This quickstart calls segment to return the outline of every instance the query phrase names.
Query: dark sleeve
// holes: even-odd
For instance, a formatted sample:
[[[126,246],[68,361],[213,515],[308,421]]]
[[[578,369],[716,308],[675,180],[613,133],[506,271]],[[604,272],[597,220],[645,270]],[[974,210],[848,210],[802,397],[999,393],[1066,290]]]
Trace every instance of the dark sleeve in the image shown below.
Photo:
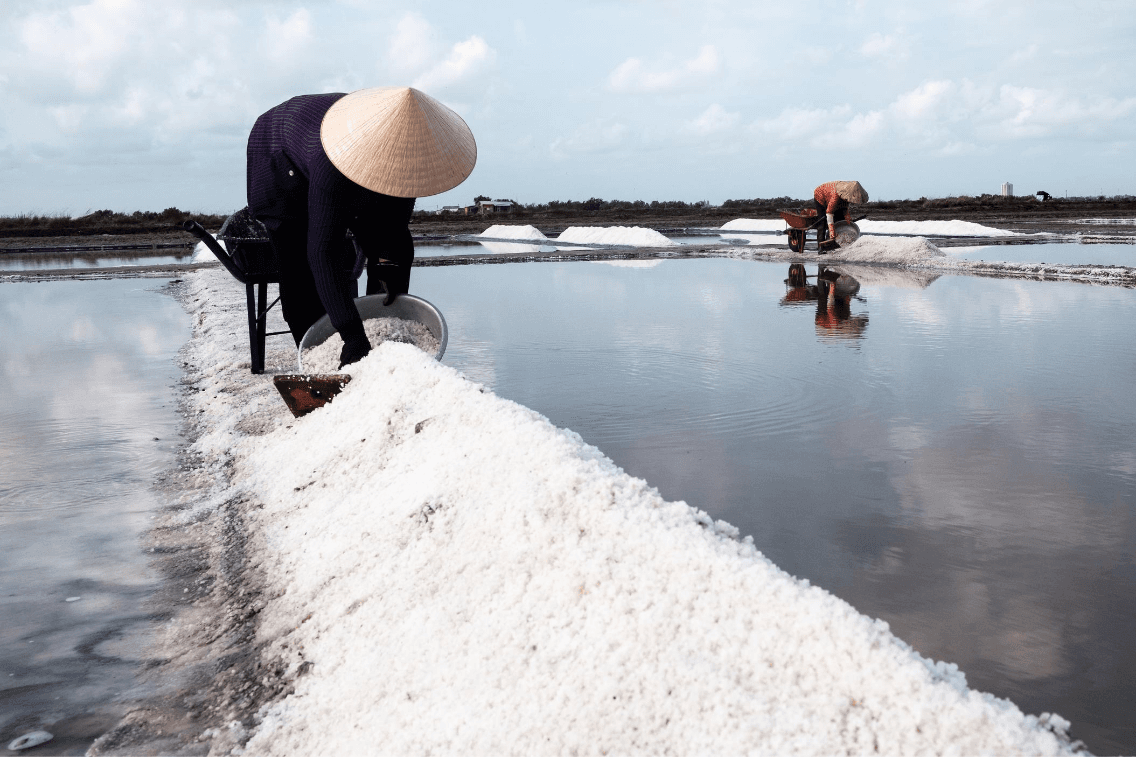
[[[352,221],[351,227],[370,265],[384,260],[398,266],[409,268],[414,260],[414,247],[409,225],[415,202],[415,198],[400,198],[372,193],[372,198]]]
[[[319,297],[333,325],[343,337],[363,334],[363,324],[352,299],[355,288],[350,272],[352,261],[347,257],[345,239],[347,227],[346,202],[338,182],[317,184],[313,182],[309,189],[307,257]]]
[[[409,291],[409,281],[414,255],[413,239],[408,226],[415,202],[414,198],[398,198],[384,195],[372,194],[365,210],[358,215],[352,226],[362,251],[367,259],[367,294],[376,294],[384,291],[389,294],[401,294]]]

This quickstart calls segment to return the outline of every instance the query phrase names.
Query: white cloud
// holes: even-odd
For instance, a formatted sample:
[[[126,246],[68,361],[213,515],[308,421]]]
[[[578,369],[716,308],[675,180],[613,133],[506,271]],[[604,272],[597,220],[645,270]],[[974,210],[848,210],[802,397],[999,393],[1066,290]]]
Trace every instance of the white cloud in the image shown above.
[[[705,45],[700,50],[698,55],[676,67],[649,69],[641,59],[633,57],[626,60],[614,69],[608,77],[608,87],[615,92],[664,92],[691,86],[718,72],[720,65],[719,55],[714,45]]]
[[[312,35],[310,12],[304,8],[299,8],[291,16],[282,20],[275,16],[267,18],[264,44],[268,57],[278,65],[296,61],[311,41]]]
[[[868,58],[885,58],[902,59],[907,57],[908,44],[901,37],[893,35],[885,35],[875,32],[859,48],[860,54]]]
[[[392,68],[417,73],[427,68],[436,58],[437,43],[435,29],[419,14],[411,12],[404,14],[399,21],[388,51],[388,59]]]
[[[550,146],[550,153],[554,159],[564,159],[574,154],[589,154],[610,152],[623,147],[630,133],[629,127],[622,123],[616,122],[595,121],[580,126],[569,136],[555,139]]]
[[[851,112],[850,106],[843,105],[830,109],[814,109],[791,107],[785,108],[776,118],[759,121],[754,126],[755,130],[786,140],[797,140],[811,137],[837,127]]]
[[[700,136],[707,136],[728,131],[734,128],[740,120],[740,114],[727,111],[718,104],[714,103],[695,119],[684,126],[684,130],[695,133]]]
[[[466,82],[486,69],[496,58],[496,53],[481,36],[473,35],[446,48],[440,41],[441,35],[424,17],[417,13],[410,12],[403,15],[398,24],[389,48],[387,58],[392,69],[410,81],[412,86],[428,91],[434,91]]]
[[[495,59],[495,52],[481,37],[474,35],[463,41],[454,44],[445,58],[435,64],[415,79],[413,85],[424,90],[440,89],[460,83],[482,70]]]
[[[912,120],[919,119],[934,115],[937,111],[940,104],[956,89],[954,84],[949,81],[932,81],[922,84],[917,88],[898,97],[891,106],[892,111],[899,117]]]
[[[1068,133],[1080,137],[1105,131],[1115,135],[1115,124],[1126,124],[1136,112],[1136,97],[1122,99],[1106,98],[1087,103],[1060,91],[1004,85],[998,88],[976,85],[969,81],[931,80],[899,95],[883,109],[853,113],[847,104],[830,109],[785,108],[777,117],[757,121],[752,128],[785,141],[823,149],[843,149],[900,143],[915,145],[942,155],[958,155],[974,152],[979,143],[1042,138]]]
[[[30,65],[41,71],[53,71],[71,83],[82,94],[92,94],[101,90],[114,70],[140,40],[139,32],[150,25],[148,7],[137,0],[94,0],[86,5],[74,6],[66,10],[31,14],[20,25],[19,37]]]

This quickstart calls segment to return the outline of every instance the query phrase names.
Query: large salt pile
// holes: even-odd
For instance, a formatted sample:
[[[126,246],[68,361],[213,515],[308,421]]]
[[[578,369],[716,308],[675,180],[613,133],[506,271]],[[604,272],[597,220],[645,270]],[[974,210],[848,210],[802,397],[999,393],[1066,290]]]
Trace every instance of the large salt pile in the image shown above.
[[[831,260],[843,260],[859,262],[884,263],[907,265],[916,265],[937,259],[946,259],[946,253],[922,237],[880,237],[863,234],[857,241],[850,245],[833,251],[822,257]]]
[[[1049,730],[1066,722],[1025,716],[1010,702],[970,690],[956,667],[924,659],[877,622],[821,589],[783,573],[731,527],[682,502],[665,502],[648,483],[628,476],[599,451],[525,407],[500,398],[410,346],[387,342],[352,368],[353,380],[335,402],[268,435],[243,439],[237,449],[236,479],[256,506],[245,512],[262,548],[253,556],[269,583],[260,631],[265,654],[285,660],[295,691],[262,711],[247,754],[555,754],[916,753],[1056,754],[1069,751],[1067,743]]]
[[[720,228],[721,231],[778,231],[786,227],[786,223],[781,219],[760,219],[738,218],[723,224]]]
[[[722,240],[735,244],[744,243],[749,245],[766,244],[773,244],[783,242],[784,237],[775,236],[770,232],[778,232],[787,227],[783,219],[759,219],[739,218],[725,223],[720,227]],[[747,234],[742,232],[759,232],[755,234]]]
[[[939,221],[876,221],[865,219],[856,223],[862,233],[898,235],[927,235],[993,237],[998,236],[1020,236],[1015,232],[999,229],[971,222],[957,220]],[[767,232],[778,232],[788,227],[782,219],[761,219],[739,218],[723,224],[720,228],[723,239],[735,242],[744,241],[749,244],[768,244],[779,240],[775,237],[771,238]],[[747,234],[743,232],[759,232],[755,234]]]
[[[862,233],[918,235],[962,236],[990,237],[1001,236],[1020,236],[1016,232],[995,228],[972,222],[957,220],[895,221],[877,221],[866,219],[856,222]]]
[[[216,256],[205,243],[199,241],[195,246],[193,255],[191,261],[194,263],[219,262]],[[227,251],[224,241],[218,239],[218,244]]]
[[[585,244],[623,245],[637,247],[654,247],[673,246],[679,244],[655,230],[642,227],[632,227],[614,226],[612,227],[569,227],[557,237],[557,241]]]

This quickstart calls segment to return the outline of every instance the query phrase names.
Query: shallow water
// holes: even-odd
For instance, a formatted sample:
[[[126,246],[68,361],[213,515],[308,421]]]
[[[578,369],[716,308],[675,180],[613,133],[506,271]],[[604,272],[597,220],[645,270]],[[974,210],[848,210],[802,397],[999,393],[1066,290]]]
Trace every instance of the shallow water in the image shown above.
[[[132,255],[125,251],[121,253],[110,255],[72,255],[45,253],[25,254],[0,254],[0,271],[28,271],[58,269],[80,269],[146,265],[165,265],[190,262],[192,258],[192,251],[188,249],[185,253],[173,255]]]
[[[131,685],[151,620],[142,604],[156,583],[138,540],[161,501],[150,488],[159,472],[172,464],[179,438],[173,386],[179,375],[173,357],[189,335],[188,318],[178,303],[158,290],[162,282],[133,280],[0,284],[0,331],[5,337],[0,369],[5,395],[0,407],[0,687],[0,744],[27,731],[46,727],[56,740],[30,753],[80,754],[121,715],[114,695]]]
[[[1031,263],[1041,263],[1063,265],[1115,265],[1136,267],[1136,244],[1112,243],[1087,243],[1067,242],[1062,243],[996,245],[965,247],[947,247],[941,248],[950,256],[970,260],[981,260],[989,262]]]
[[[451,331],[445,363],[584,436],[631,474],[647,479],[669,499],[682,499],[736,525],[781,567],[838,594],[866,614],[883,618],[922,654],[960,664],[972,686],[1011,698],[1027,712],[1055,711],[1074,721],[1073,734],[1099,753],[1136,752],[1136,566],[1136,452],[1136,404],[1131,401],[1131,376],[1136,369],[1136,299],[1131,290],[1079,284],[906,274],[862,268],[858,295],[835,309],[788,290],[785,264],[704,259],[426,268],[415,272],[411,289],[443,310]]]

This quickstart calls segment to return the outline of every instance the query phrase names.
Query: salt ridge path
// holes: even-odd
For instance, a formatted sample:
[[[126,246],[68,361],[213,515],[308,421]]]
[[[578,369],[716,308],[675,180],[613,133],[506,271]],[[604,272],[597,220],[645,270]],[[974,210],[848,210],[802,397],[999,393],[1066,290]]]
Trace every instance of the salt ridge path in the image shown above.
[[[193,445],[210,469],[230,472],[228,482],[183,517],[200,519],[211,504],[243,497],[251,553],[267,583],[257,638],[265,656],[284,662],[293,692],[263,709],[246,745],[246,754],[350,753],[747,753],[770,754],[867,753],[1068,754],[1062,718],[1025,716],[1011,702],[968,689],[955,666],[924,660],[886,628],[830,594],[781,572],[729,526],[682,502],[665,502],[647,482],[627,476],[598,450],[525,407],[506,401],[406,344],[384,343],[351,369],[353,380],[335,402],[302,419],[291,419],[267,377],[248,374],[241,287],[214,268],[188,275],[188,303],[197,324],[186,354],[202,386],[192,398],[206,432]]]

